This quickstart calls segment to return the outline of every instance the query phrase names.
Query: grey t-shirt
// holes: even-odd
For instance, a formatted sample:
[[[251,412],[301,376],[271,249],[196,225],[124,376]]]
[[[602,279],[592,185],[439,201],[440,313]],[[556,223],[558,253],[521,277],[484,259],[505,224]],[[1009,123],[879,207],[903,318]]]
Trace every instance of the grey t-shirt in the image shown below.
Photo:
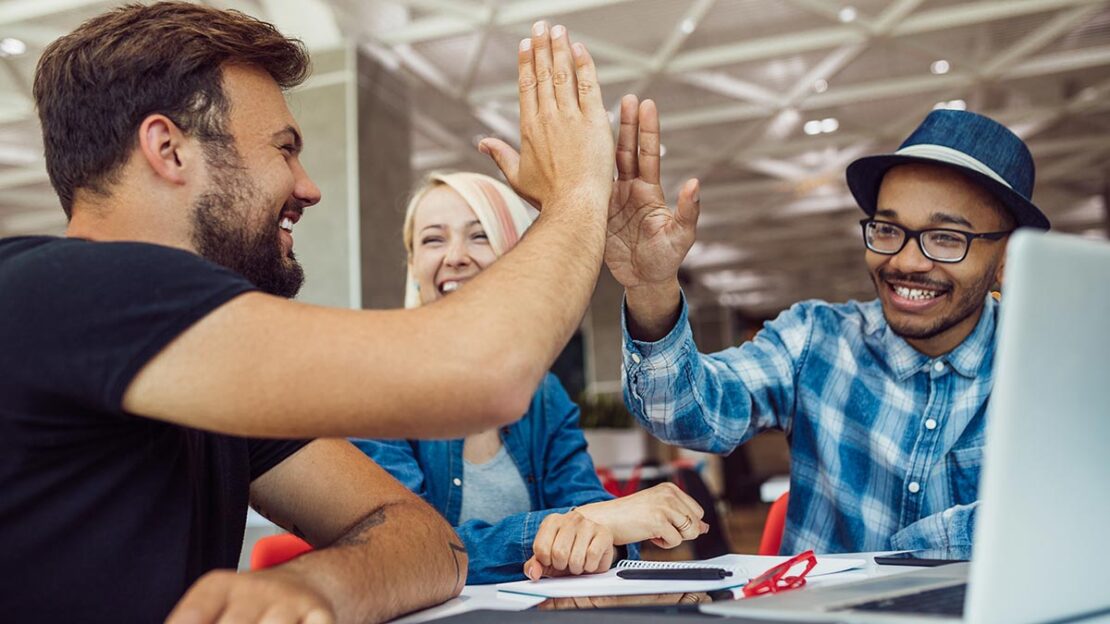
[[[531,511],[531,502],[526,484],[503,444],[494,457],[488,462],[476,464],[463,460],[463,488],[461,509],[458,523],[462,524],[470,520],[480,520],[493,524],[511,515]]]

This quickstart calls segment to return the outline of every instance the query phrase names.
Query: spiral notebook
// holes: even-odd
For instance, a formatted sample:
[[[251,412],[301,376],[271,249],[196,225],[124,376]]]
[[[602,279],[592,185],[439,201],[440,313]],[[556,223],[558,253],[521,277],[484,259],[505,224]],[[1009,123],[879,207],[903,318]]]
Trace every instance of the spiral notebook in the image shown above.
[[[649,594],[661,594],[681,592],[703,592],[737,588],[747,583],[749,579],[790,558],[783,557],[729,554],[705,560],[678,562],[656,561],[621,561],[605,573],[573,577],[547,578],[536,581],[522,581],[497,584],[497,591],[549,598]],[[724,579],[699,581],[650,580],[632,580],[619,578],[616,573],[623,569],[659,569],[692,567],[716,567],[732,571],[733,575]],[[817,566],[809,573],[810,577],[835,573],[864,566],[865,560],[818,557]]]

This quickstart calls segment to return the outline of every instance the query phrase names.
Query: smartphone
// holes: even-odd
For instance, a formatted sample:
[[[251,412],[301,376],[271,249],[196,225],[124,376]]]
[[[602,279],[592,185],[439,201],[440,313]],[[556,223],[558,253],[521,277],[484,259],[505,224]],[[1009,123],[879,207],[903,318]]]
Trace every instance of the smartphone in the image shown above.
[[[875,562],[880,565],[894,565],[928,567],[933,567],[969,561],[968,559],[955,556],[949,551],[911,551],[878,556],[874,558]]]

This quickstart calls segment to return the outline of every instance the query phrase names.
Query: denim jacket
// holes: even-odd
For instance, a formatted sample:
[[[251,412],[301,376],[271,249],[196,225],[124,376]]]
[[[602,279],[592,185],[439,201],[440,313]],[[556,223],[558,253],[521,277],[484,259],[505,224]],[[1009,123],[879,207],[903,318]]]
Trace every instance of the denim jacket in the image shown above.
[[[463,439],[445,440],[351,440],[355,445],[410,489],[438,510],[458,532],[469,553],[468,584],[483,584],[525,579],[522,564],[532,556],[532,545],[541,522],[550,513],[567,513],[572,507],[614,498],[600,484],[579,423],[579,407],[573,403],[556,377],[549,373],[535,394],[527,412],[519,422],[500,429],[500,438],[528,487],[532,511],[509,516],[494,524],[479,520],[458,523],[462,503]],[[638,545],[627,546],[628,557],[638,557]]]

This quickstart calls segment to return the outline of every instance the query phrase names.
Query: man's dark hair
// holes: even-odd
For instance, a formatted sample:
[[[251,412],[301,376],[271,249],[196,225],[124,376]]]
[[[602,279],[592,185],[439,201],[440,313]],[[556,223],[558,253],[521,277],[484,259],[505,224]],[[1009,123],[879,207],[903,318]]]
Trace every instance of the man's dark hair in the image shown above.
[[[33,93],[42,127],[48,175],[66,213],[69,218],[77,188],[107,196],[136,143],[138,126],[150,114],[162,114],[173,120],[182,131],[207,143],[233,144],[225,128],[230,105],[222,86],[222,67],[230,62],[263,68],[283,90],[300,84],[309,75],[309,57],[301,41],[283,36],[272,25],[234,10],[222,10],[184,2],[164,2],[151,5],[127,5],[98,16],[48,46],[37,65]]]

